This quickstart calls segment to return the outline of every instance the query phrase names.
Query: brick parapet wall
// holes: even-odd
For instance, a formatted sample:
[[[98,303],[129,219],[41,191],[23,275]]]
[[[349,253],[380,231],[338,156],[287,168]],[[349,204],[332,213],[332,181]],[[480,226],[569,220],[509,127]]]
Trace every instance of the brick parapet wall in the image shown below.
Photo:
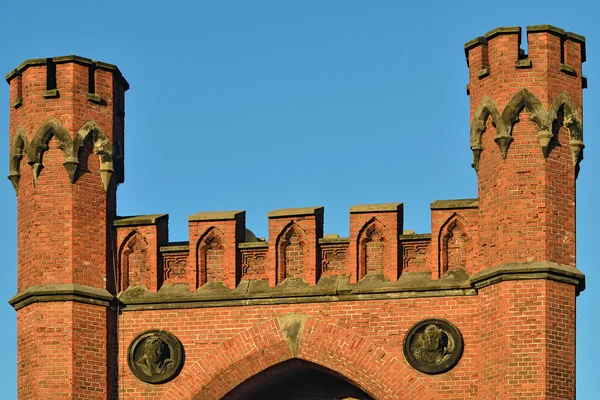
[[[190,242],[167,243],[164,239],[157,242],[157,228],[155,219],[163,214],[120,218],[115,223],[118,250],[118,267],[121,292],[132,286],[141,285],[155,293],[164,284],[188,284],[193,292],[205,285],[209,275],[212,282],[222,282],[227,289],[234,290],[242,281],[267,280],[273,288],[288,278],[302,280],[310,285],[316,285],[322,277],[349,277],[351,283],[356,283],[368,275],[380,275],[390,282],[396,282],[403,273],[418,273],[429,272],[434,280],[444,276],[448,271],[463,270],[472,275],[477,272],[474,260],[474,247],[477,242],[477,199],[439,201],[440,207],[432,206],[432,228],[436,235],[422,234],[414,235],[402,233],[402,203],[354,206],[350,211],[351,237],[341,239],[336,235],[323,235],[323,208],[284,209],[269,212],[269,240],[261,241],[245,228],[245,211],[206,212],[190,215]],[[216,262],[208,262],[205,240],[211,241],[219,255]],[[443,263],[447,254],[459,253],[450,269]],[[295,256],[302,267],[301,274],[289,267],[294,261]],[[447,238],[452,232],[461,239],[449,247]],[[167,218],[164,214],[161,231],[167,232]],[[290,253],[290,243],[297,241],[295,250]],[[166,232],[160,237],[168,238]]]

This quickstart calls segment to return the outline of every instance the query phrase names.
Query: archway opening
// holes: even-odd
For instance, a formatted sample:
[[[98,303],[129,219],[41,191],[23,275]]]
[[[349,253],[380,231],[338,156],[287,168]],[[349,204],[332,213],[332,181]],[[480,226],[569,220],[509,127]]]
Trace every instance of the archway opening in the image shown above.
[[[277,400],[281,399],[292,400],[373,400],[373,398],[335,372],[315,364],[298,359],[292,359],[273,366],[255,375],[243,382],[224,396],[222,400]]]

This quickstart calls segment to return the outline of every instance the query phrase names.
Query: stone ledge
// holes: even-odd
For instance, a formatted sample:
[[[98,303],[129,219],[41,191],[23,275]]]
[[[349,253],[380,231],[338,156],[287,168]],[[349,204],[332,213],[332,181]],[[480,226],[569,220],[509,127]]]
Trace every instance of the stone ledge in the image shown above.
[[[430,210],[445,209],[461,209],[474,208],[478,208],[478,199],[477,198],[473,199],[466,199],[444,200],[437,200],[430,204]]]
[[[152,225],[156,225],[164,219],[168,220],[168,214],[150,214],[148,215],[144,215],[124,217],[119,217],[113,222],[113,226],[117,227],[130,226]]]
[[[516,34],[520,35],[521,33],[521,27],[517,26],[514,26],[510,27],[499,27],[492,30],[488,32],[484,35],[484,38],[488,41],[497,36],[507,34]]]
[[[426,234],[407,234],[399,235],[399,240],[403,242],[408,241],[429,240],[431,240],[432,235],[428,233]]]
[[[348,237],[341,237],[341,239],[338,235],[330,234],[328,235],[323,236],[325,237],[319,239],[318,242],[321,245],[326,245],[345,244],[349,244],[350,242],[350,238]]]
[[[247,242],[239,243],[238,246],[239,249],[257,249],[268,248],[269,246],[269,242],[267,241],[258,241],[254,242]]]
[[[189,251],[189,242],[171,242],[173,243],[168,243],[168,244],[159,248],[160,252],[163,253],[176,252]]]
[[[106,290],[77,284],[43,284],[39,285],[35,285],[18,293],[9,300],[9,303],[16,311],[30,304],[38,302],[49,302],[72,301],[91,304],[108,307],[115,297]]]
[[[272,218],[294,216],[313,215],[319,212],[323,212],[324,208],[321,206],[316,207],[292,208],[274,210],[267,213],[268,218]]]
[[[570,284],[575,285],[577,294],[585,289],[585,275],[576,268],[546,261],[538,262],[506,263],[487,269],[476,274],[469,279],[474,288],[478,289],[504,281],[538,279],[547,279]]]
[[[267,280],[242,281],[234,290],[227,289],[222,283],[208,283],[196,291],[189,291],[189,284],[176,284],[164,285],[157,293],[152,293],[143,286],[131,287],[121,294],[120,300],[124,305],[123,311],[154,309],[200,308],[209,307],[256,305],[369,300],[476,295],[476,291],[471,286],[465,272],[457,272],[443,277],[438,280],[431,280],[431,273],[406,273],[396,282],[387,281],[382,275],[368,275],[356,284],[349,284],[349,276],[333,277],[322,277],[316,285],[310,286],[301,279],[286,279],[274,288],[269,287]]]
[[[116,65],[98,61],[94,61],[88,58],[75,55],[68,55],[66,56],[60,56],[51,58],[54,63],[57,64],[70,62],[74,62],[83,65],[89,66],[95,63],[97,68],[115,72],[124,83],[125,90],[129,89],[129,85]],[[23,62],[15,69],[9,72],[5,77],[6,81],[10,83],[10,82],[14,77],[19,75],[28,68],[32,66],[38,66],[47,65],[48,59],[46,58],[38,58],[36,59],[28,59]]]
[[[237,218],[241,215],[245,215],[245,211],[241,210],[234,210],[232,211],[228,211],[206,212],[200,212],[192,215],[188,217],[188,221],[192,222],[197,221],[210,221],[229,220],[233,220]]]
[[[371,204],[357,205],[350,207],[350,213],[357,213],[380,212],[397,212],[402,210],[403,203],[400,202],[396,203]]]

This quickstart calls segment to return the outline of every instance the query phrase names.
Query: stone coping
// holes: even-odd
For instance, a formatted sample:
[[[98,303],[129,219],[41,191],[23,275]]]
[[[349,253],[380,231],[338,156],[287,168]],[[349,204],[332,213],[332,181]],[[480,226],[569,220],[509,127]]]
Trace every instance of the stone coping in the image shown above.
[[[478,198],[472,199],[465,199],[443,200],[437,200],[431,203],[430,208],[431,210],[448,209],[459,209],[478,208]]]
[[[449,274],[437,280],[431,280],[431,273],[406,273],[396,282],[387,281],[382,275],[368,275],[356,284],[349,284],[349,276],[333,277],[322,277],[316,285],[310,286],[301,279],[286,279],[274,288],[268,287],[268,280],[242,280],[236,288],[231,291],[221,283],[208,283],[196,291],[189,291],[189,284],[165,284],[157,293],[152,293],[143,286],[130,287],[118,297],[124,306],[123,311],[209,307],[299,303],[371,300],[380,300],[400,298],[409,298],[476,295],[476,290],[472,288],[467,275],[463,272]]]
[[[115,297],[106,290],[78,284],[40,284],[28,288],[18,293],[9,300],[9,304],[13,306],[16,311],[30,304],[38,302],[74,301],[103,306],[108,306]]]
[[[569,32],[551,25],[544,24],[542,25],[535,25],[527,26],[526,29],[528,33],[547,32],[563,38],[571,40],[580,43],[581,47],[581,58],[582,62],[586,62],[586,52],[585,37],[581,35],[571,32]],[[468,51],[480,45],[487,45],[488,41],[489,40],[501,34],[519,34],[519,45],[521,40],[521,27],[498,27],[486,33],[484,36],[478,37],[467,42],[464,46],[465,54],[468,59]]]
[[[324,245],[347,244],[346,245],[350,243],[350,238],[348,237],[336,237],[332,235],[326,235],[326,237],[320,238],[318,241],[319,244]]]
[[[239,243],[238,245],[238,249],[259,249],[268,248],[269,246],[269,242],[267,241],[257,241],[253,242],[247,242]]]
[[[245,216],[245,211],[241,210],[235,210],[231,211],[227,211],[205,212],[200,212],[192,215],[188,217],[188,221],[192,222],[199,221],[210,221],[229,220],[233,220],[241,216]]]
[[[318,213],[322,213],[325,208],[321,206],[316,207],[291,208],[274,210],[267,213],[268,218],[272,218],[292,216],[313,215]]]
[[[350,213],[358,213],[379,212],[397,212],[402,210],[403,204],[401,201],[396,203],[369,204],[357,205],[350,207]]]
[[[149,214],[147,215],[143,215],[123,217],[119,217],[113,222],[113,226],[118,227],[131,226],[154,225],[158,224],[159,222],[168,221],[168,214]]]
[[[160,247],[159,249],[161,253],[178,252],[190,251],[189,250],[189,242],[181,241],[183,242],[172,242]]]
[[[403,242],[406,241],[430,240],[431,240],[432,235],[428,233],[424,234],[404,234],[399,236],[399,240]]]
[[[94,63],[96,64],[96,68],[105,70],[115,72],[119,78],[123,81],[126,91],[130,86],[116,65],[94,60],[76,55],[69,55],[65,56],[60,56],[51,58],[55,64],[73,62],[83,65],[89,66]],[[10,82],[15,76],[19,75],[29,67],[34,66],[46,65],[48,61],[48,58],[38,58],[36,59],[29,59],[24,61],[16,68],[8,73],[5,77],[6,81]]]
[[[576,286],[577,295],[585,289],[585,275],[575,267],[560,264],[546,261],[539,261],[537,262],[511,263],[506,263],[490,268],[484,270],[472,276],[470,281],[474,288],[478,289],[504,281],[536,279],[547,279],[571,284]]]

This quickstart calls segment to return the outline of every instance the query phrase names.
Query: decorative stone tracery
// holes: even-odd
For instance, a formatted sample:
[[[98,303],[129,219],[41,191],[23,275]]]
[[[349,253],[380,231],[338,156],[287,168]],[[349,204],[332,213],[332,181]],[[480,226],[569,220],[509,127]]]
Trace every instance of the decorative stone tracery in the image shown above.
[[[576,168],[583,157],[582,149],[584,148],[582,126],[582,121],[578,109],[565,91],[556,97],[547,112],[538,97],[526,88],[522,89],[514,95],[501,113],[492,99],[487,96],[483,97],[472,118],[471,133],[471,147],[474,159],[473,168],[478,172],[480,155],[483,150],[482,143],[482,136],[486,129],[487,120],[491,117],[492,124],[496,129],[495,141],[499,147],[503,158],[506,158],[507,152],[513,139],[512,134],[513,125],[519,121],[519,115],[525,107],[531,114],[531,119],[536,125],[538,133],[537,138],[540,144],[544,158],[548,157],[550,143],[554,137],[552,126],[558,118],[560,113],[564,114],[563,125],[569,129],[569,145],[571,149],[573,164]]]
[[[37,129],[30,142],[26,130],[21,126],[16,129],[10,151],[10,166],[8,177],[17,193],[20,176],[20,161],[25,154],[33,172],[34,186],[37,182],[37,178],[43,168],[42,160],[43,154],[48,148],[48,143],[52,137],[56,137],[65,155],[65,160],[63,164],[67,170],[71,183],[75,183],[77,179],[77,170],[80,162],[79,157],[80,149],[90,137],[93,144],[93,152],[100,158],[100,167],[99,171],[105,191],[108,190],[108,186],[114,170],[113,163],[113,147],[104,131],[93,121],[86,122],[78,131],[73,139],[62,123],[52,116]]]

